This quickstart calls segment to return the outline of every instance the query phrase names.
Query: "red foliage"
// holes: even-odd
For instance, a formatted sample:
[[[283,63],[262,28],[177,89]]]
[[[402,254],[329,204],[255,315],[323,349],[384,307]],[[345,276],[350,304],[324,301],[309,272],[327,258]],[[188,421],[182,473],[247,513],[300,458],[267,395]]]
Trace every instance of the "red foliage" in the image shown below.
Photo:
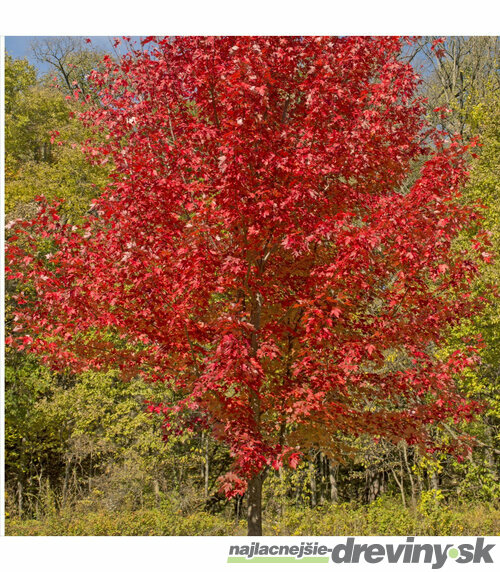
[[[204,424],[231,447],[235,467],[225,489],[267,466],[297,465],[302,451],[313,445],[336,452],[341,434],[368,434],[426,444],[428,425],[450,417],[467,418],[475,408],[456,392],[454,376],[474,361],[472,350],[441,359],[435,353],[443,345],[447,328],[473,311],[469,283],[476,271],[475,255],[451,250],[452,240],[479,216],[457,200],[464,177],[464,148],[455,142],[445,146],[426,124],[414,90],[418,81],[409,65],[399,60],[400,42],[397,38],[325,38],[273,37],[148,39],[148,50],[136,50],[91,76],[101,105],[85,109],[82,121],[107,135],[104,145],[90,142],[86,150],[96,164],[112,159],[115,167],[110,184],[81,227],[69,227],[59,220],[56,206],[42,204],[37,219],[18,223],[8,245],[9,277],[27,285],[20,297],[13,343],[43,355],[52,367],[119,368],[126,379],[138,375],[173,386],[180,397],[178,402],[156,406],[170,418]],[[384,367],[384,355],[395,348],[406,357],[397,368]],[[429,155],[416,181],[405,186],[414,161]],[[41,255],[40,237],[53,241]]]

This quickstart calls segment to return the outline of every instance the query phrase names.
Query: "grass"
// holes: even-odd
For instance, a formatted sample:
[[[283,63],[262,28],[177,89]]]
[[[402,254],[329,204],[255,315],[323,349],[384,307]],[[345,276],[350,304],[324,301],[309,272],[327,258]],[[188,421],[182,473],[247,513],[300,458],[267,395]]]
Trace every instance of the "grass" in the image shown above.
[[[401,536],[412,535],[495,536],[500,535],[500,508],[485,504],[444,504],[442,499],[429,497],[422,499],[416,508],[404,508],[395,498],[383,497],[369,505],[360,506],[350,503],[335,505],[324,505],[315,509],[287,507],[280,516],[264,514],[264,534],[272,536],[290,535],[333,536],[359,536],[382,535]],[[203,535],[226,536],[247,534],[245,520],[236,521],[229,518],[200,511],[184,516],[180,510],[176,511],[171,508],[132,511],[98,511],[79,514],[74,511],[63,511],[35,520],[6,517],[6,534],[18,536],[44,535],[49,536],[78,536],[82,535],[109,536],[175,536],[179,535],[194,536]]]

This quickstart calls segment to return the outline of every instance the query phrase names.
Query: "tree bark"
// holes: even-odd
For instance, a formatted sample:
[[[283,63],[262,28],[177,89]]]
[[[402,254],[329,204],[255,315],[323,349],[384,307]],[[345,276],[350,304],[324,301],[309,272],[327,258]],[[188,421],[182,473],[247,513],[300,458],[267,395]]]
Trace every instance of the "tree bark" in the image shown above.
[[[71,461],[66,461],[65,466],[65,473],[62,491],[62,502],[63,506],[66,506],[68,491],[69,480],[70,472],[70,467]]]
[[[207,434],[205,442],[205,454],[204,477],[204,496],[205,502],[208,498],[209,486],[209,471],[210,467],[209,444],[209,439]]]
[[[319,504],[322,505],[325,503],[326,483],[326,478],[328,467],[327,463],[328,463],[327,459],[324,454],[320,452],[318,456],[319,456],[319,470],[320,475],[319,486]]]
[[[317,504],[317,487],[316,474],[315,457],[309,463],[309,478],[310,482],[311,502],[311,508],[315,508]]]
[[[262,471],[249,480],[247,492],[248,502],[247,516],[248,536],[262,536],[262,486],[265,476],[265,471]],[[261,324],[262,296],[257,291],[252,302],[252,306],[251,321],[254,328],[251,334],[251,355],[256,359],[258,347],[258,334]],[[249,394],[249,403],[255,423],[256,430],[260,432],[260,420],[261,416],[260,399],[258,392],[254,389],[250,387]],[[259,265],[259,274],[262,274],[262,259]]]
[[[22,478],[19,478],[17,483],[18,511],[19,518],[23,518],[23,485],[21,479]]]
[[[161,505],[160,491],[160,487],[159,483],[157,479],[154,479],[153,484],[155,499],[156,507],[159,509]]]
[[[368,503],[372,503],[379,496],[381,489],[381,473],[372,469],[367,469],[366,473],[365,498]]]
[[[404,487],[404,481],[402,476],[401,478],[401,482],[398,478],[394,469],[394,468],[391,467],[391,471],[395,480],[399,487],[400,488],[403,507],[406,508],[407,504],[406,503],[406,499]]]
[[[411,497],[412,507],[416,507],[416,489],[414,480],[412,474],[412,470],[408,460],[407,447],[406,442],[402,444],[405,464],[408,475],[410,481],[411,491]]]
[[[439,481],[439,476],[437,472],[434,472],[430,475],[431,489],[438,490],[439,490],[440,486]]]
[[[338,466],[333,464],[332,461],[328,460],[329,471],[330,491],[330,500],[334,503],[338,503],[338,495],[337,476]]]
[[[261,472],[250,480],[248,484],[247,495],[248,510],[247,514],[248,532],[248,536],[262,536],[262,487],[265,476],[264,472]]]

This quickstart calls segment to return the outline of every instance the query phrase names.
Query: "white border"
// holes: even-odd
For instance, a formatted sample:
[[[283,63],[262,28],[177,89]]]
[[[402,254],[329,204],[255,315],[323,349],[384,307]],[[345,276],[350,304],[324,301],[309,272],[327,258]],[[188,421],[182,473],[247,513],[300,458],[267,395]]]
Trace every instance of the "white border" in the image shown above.
[[[45,35],[93,35],[116,36],[218,34],[243,35],[370,35],[497,35],[500,31],[499,8],[490,2],[420,0],[416,3],[400,0],[371,1],[367,0],[310,0],[303,2],[292,0],[255,0],[251,3],[234,0],[199,0],[187,2],[167,0],[155,0],[142,4],[136,0],[87,0],[83,4],[73,5],[64,0],[26,0],[22,3],[6,2],[2,7],[0,34],[12,36]],[[0,537],[0,561],[6,571],[36,570],[42,572],[119,570],[135,572],[143,568],[153,567],[160,570],[238,570],[240,565],[227,565],[226,560],[229,546],[246,538],[180,537],[161,538],[129,537],[108,538],[94,537]],[[284,570],[283,565],[260,565],[257,571]],[[0,431],[2,468],[4,455],[4,427],[2,421]],[[372,570],[373,566],[343,565],[343,569]],[[4,40],[2,36],[0,43],[2,54],[2,100],[3,98]],[[294,542],[318,540],[314,538],[295,537]],[[2,381],[0,398],[3,414],[4,386]],[[2,509],[0,533],[4,535],[4,513]],[[4,119],[2,114],[1,125],[3,150]],[[441,537],[435,540],[443,544],[449,538]],[[0,483],[3,497],[3,469]],[[4,169],[2,160],[2,199]],[[276,542],[285,543],[287,539],[283,537]],[[370,537],[369,542],[375,542],[378,537]],[[459,570],[470,570],[468,565]]]
[[[477,0],[473,3],[469,0],[420,0],[416,2],[401,0],[311,0],[304,2],[293,0],[190,0],[154,0],[144,3],[133,0],[88,0],[78,5],[69,4],[66,0],[25,0],[21,2],[3,2],[0,29],[2,35],[152,35],[187,35],[191,34],[212,35],[226,34],[233,35],[371,35],[496,35],[500,32],[498,3],[486,0]]]
[[[300,572],[329,572],[336,570],[358,572],[395,571],[402,568],[432,572],[432,563],[419,562],[406,565],[402,563],[387,564],[386,560],[377,564],[368,564],[362,557],[359,563],[347,564],[335,564],[331,560],[325,563],[302,563],[297,569],[295,564],[262,563],[243,566],[227,562],[230,545],[250,545],[252,541],[270,545],[299,545],[302,541],[321,544],[329,547],[346,542],[346,537],[308,537],[298,536],[294,537],[120,537],[33,537],[29,538],[11,537],[0,539],[0,554],[2,565],[7,562],[12,565],[4,567],[5,571],[68,572],[137,572],[151,569],[163,572],[189,572],[199,570],[206,572],[279,572],[290,569]],[[479,572],[484,569],[492,572],[497,569],[500,556],[500,537],[485,537],[485,544],[495,544],[490,553],[493,564],[458,564],[449,557],[439,571],[444,572]],[[448,545],[475,544],[477,537],[418,537],[413,537],[415,543],[439,545],[442,549]],[[407,537],[355,537],[356,544],[407,544]]]

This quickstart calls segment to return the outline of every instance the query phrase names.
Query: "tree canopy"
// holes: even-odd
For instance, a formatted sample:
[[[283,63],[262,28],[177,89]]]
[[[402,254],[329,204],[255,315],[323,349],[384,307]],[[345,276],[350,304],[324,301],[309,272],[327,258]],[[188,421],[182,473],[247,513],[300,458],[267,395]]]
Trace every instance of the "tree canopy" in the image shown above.
[[[174,419],[201,425],[229,446],[235,465],[222,484],[227,495],[242,493],[250,485],[249,531],[259,533],[260,491],[267,467],[296,466],[303,451],[316,446],[335,459],[344,456],[342,435],[368,435],[432,447],[429,428],[441,421],[467,419],[478,408],[458,392],[454,376],[476,362],[476,339],[468,339],[450,355],[441,353],[449,329],[478,309],[470,288],[481,258],[487,258],[477,208],[460,201],[468,148],[455,140],[449,143],[424,120],[422,103],[416,98],[417,74],[400,58],[401,42],[396,38],[202,38],[144,39],[149,51],[139,49],[91,74],[83,125],[97,134],[85,147],[93,165],[113,164],[110,182],[81,225],[65,224],[56,206],[41,202],[37,217],[15,223],[8,247],[9,277],[20,284],[15,332],[8,342],[41,355],[54,368],[121,370],[125,379],[136,377],[166,384],[175,391],[171,399],[151,407],[164,415],[167,434]],[[474,236],[472,248],[453,249],[454,239],[465,229]],[[386,356],[398,352],[398,367],[388,367]],[[417,161],[424,163],[415,181],[412,170]]]

